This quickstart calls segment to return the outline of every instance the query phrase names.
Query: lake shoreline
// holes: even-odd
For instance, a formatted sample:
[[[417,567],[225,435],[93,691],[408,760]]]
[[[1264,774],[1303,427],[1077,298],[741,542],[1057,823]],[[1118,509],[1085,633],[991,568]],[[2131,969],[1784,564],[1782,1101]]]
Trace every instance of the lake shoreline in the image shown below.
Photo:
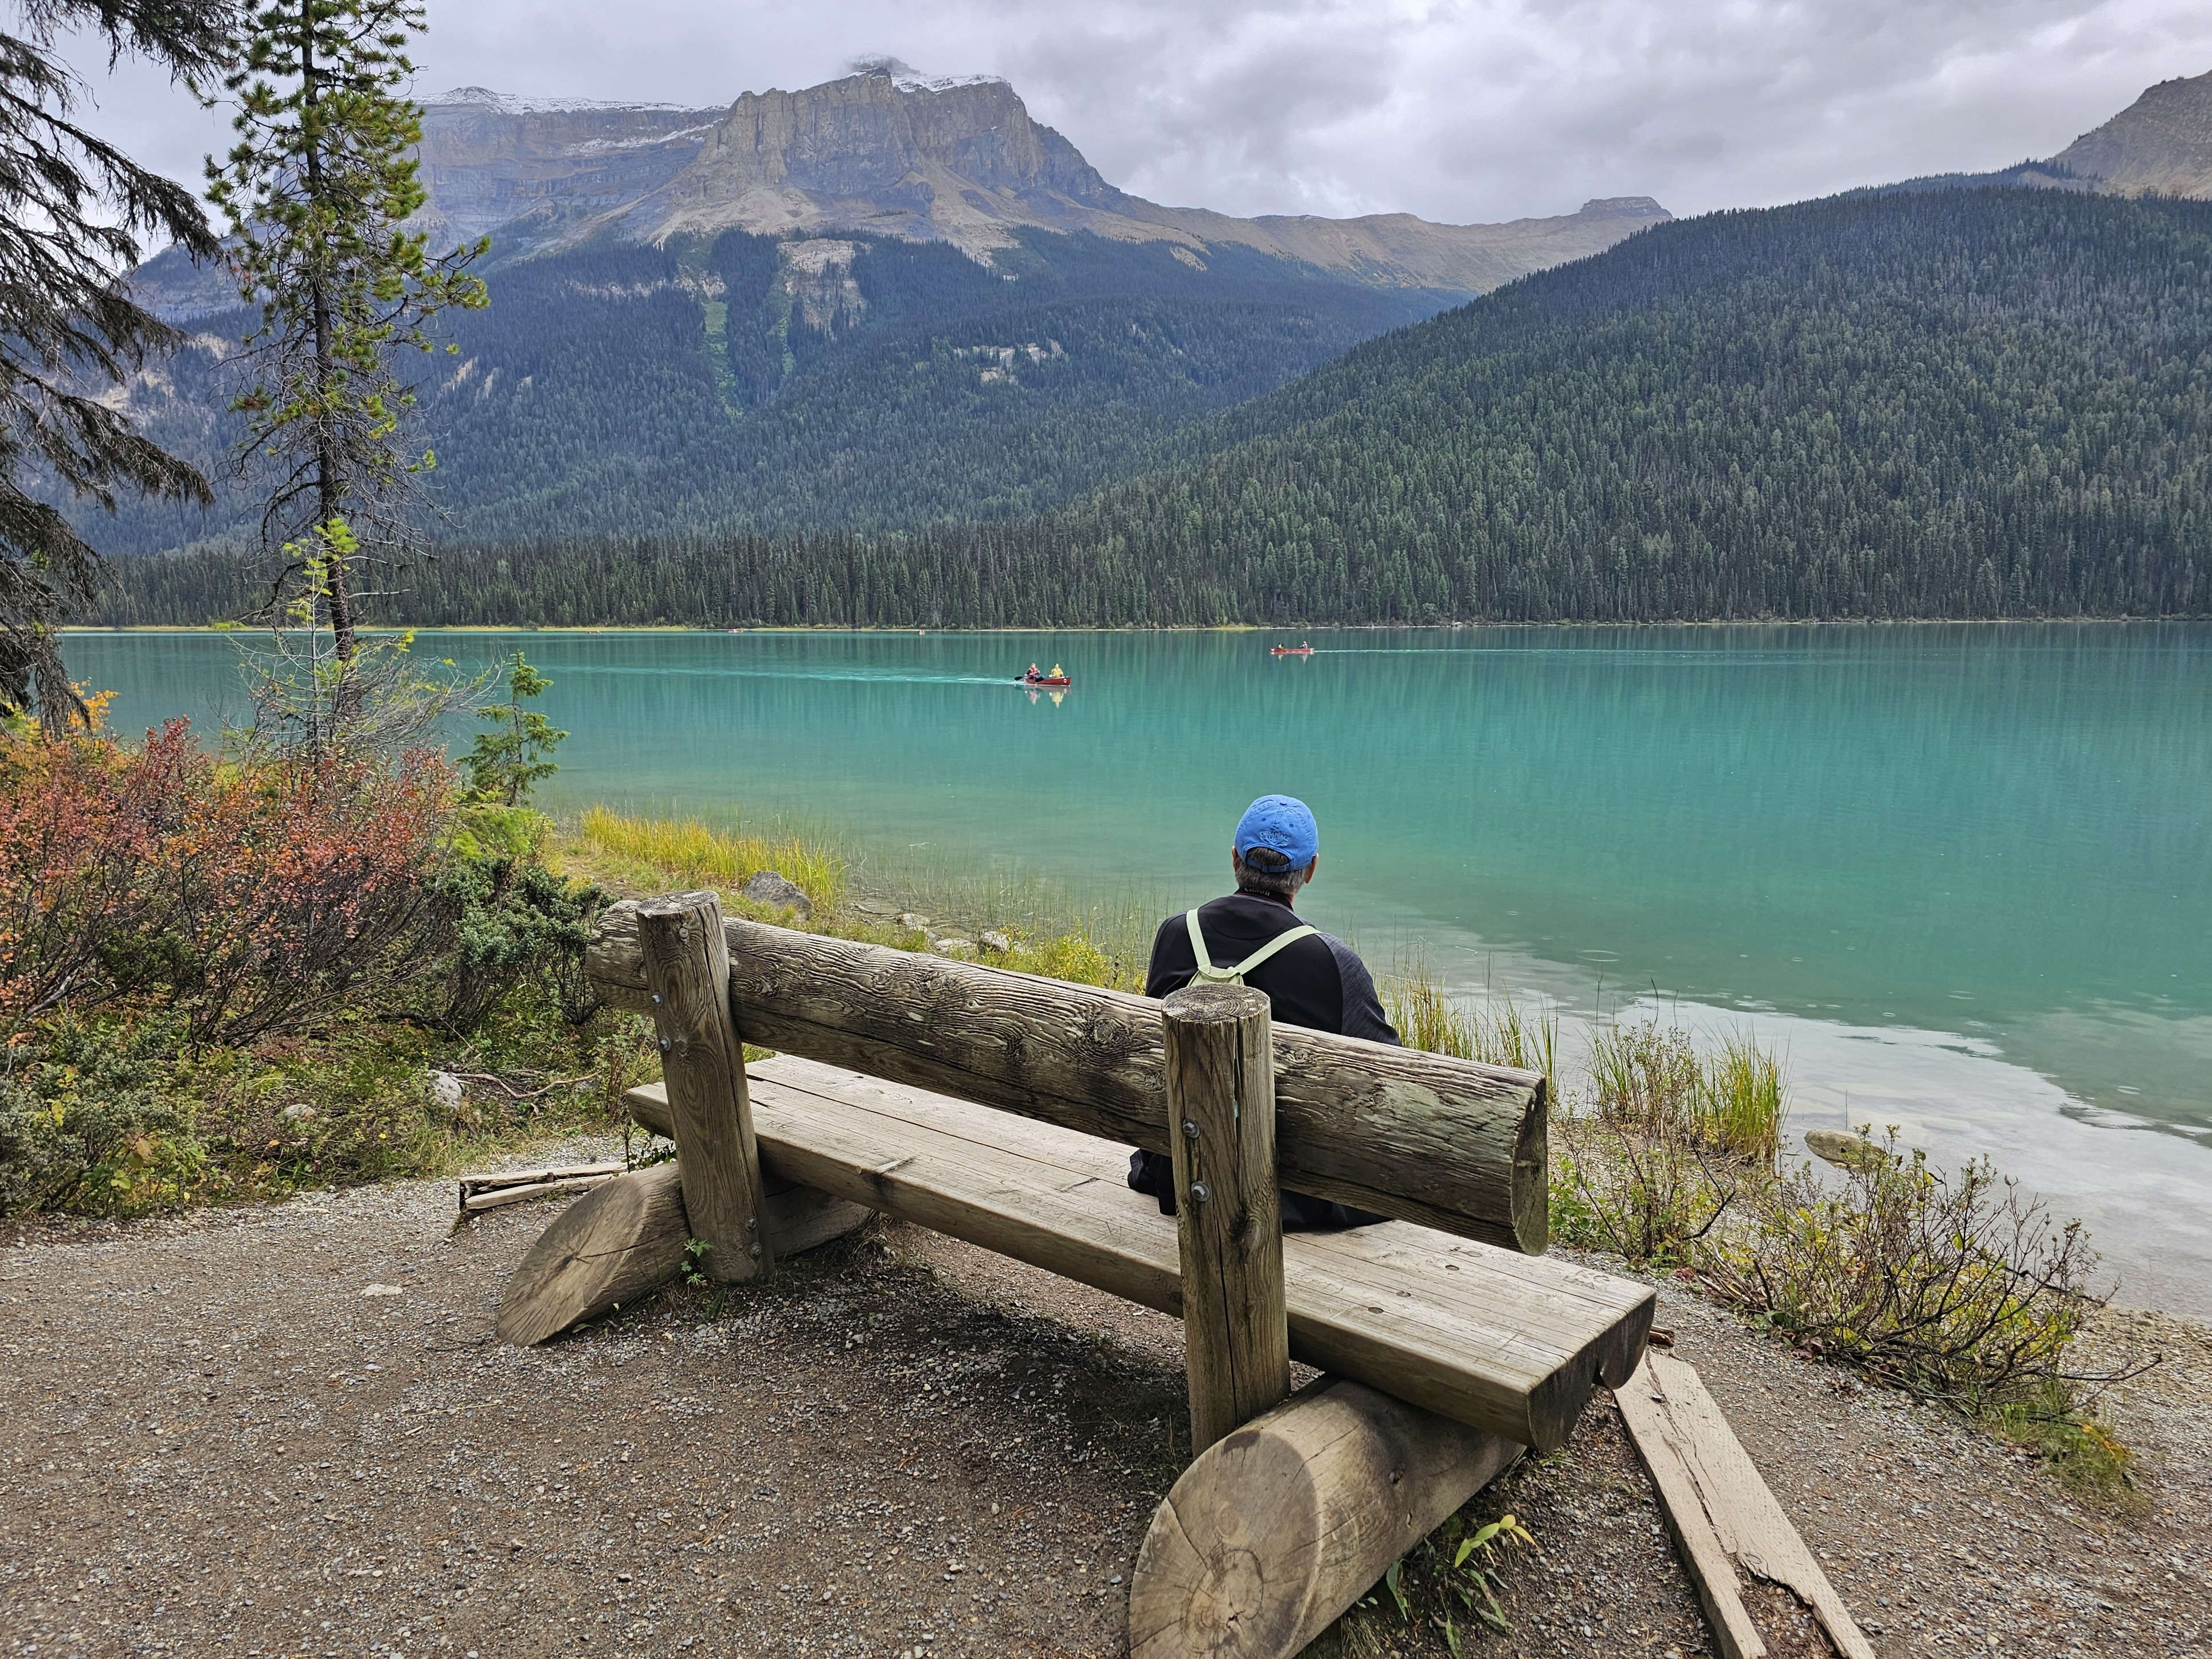
[[[696,623],[611,624],[469,623],[362,624],[360,635],[384,637],[414,634],[591,635],[840,635],[895,637],[945,635],[1202,635],[1310,632],[1364,634],[1587,630],[1887,629],[2125,626],[2212,623],[2212,613],[2028,617],[1740,617],[1660,620],[1558,619],[1334,623],[1313,623],[1038,626],[941,624],[921,629],[905,626],[834,623],[718,627]],[[69,635],[255,635],[269,631],[263,624],[228,623],[64,624],[54,631]]]

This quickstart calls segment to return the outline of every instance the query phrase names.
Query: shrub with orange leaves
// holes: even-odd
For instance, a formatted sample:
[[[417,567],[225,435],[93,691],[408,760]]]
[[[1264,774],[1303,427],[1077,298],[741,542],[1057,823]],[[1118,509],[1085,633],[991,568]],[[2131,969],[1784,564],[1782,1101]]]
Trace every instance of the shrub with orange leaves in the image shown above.
[[[436,751],[326,759],[313,764],[217,761],[176,720],[130,746],[98,732],[58,738],[17,728],[0,736],[0,1032],[15,1031],[45,1011],[66,1004],[79,1010],[121,995],[148,994],[184,1013],[195,1039],[229,1042],[314,1026],[343,1000],[373,1000],[398,988],[409,970],[405,942],[422,911],[424,881],[456,793],[451,765]]]

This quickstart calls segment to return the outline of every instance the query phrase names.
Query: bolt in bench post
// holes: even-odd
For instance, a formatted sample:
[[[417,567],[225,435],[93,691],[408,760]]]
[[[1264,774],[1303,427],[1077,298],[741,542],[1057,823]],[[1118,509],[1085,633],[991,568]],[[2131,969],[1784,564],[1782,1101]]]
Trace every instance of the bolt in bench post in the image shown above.
[[[1270,1003],[1262,993],[1243,986],[1202,984],[1176,992],[1164,1004],[1169,1126],[1178,1218],[1187,1366],[1191,1406],[1194,1456],[1284,1400],[1289,1392],[1289,1352],[1279,1194],[1277,1183]]]
[[[740,1042],[731,1004],[729,955],[718,898],[712,891],[668,895],[641,903],[638,913],[647,983],[661,1056],[686,1213],[691,1234],[709,1247],[701,1267],[713,1279],[732,1283],[765,1278],[773,1269],[772,1252],[762,1222],[763,1190]]]

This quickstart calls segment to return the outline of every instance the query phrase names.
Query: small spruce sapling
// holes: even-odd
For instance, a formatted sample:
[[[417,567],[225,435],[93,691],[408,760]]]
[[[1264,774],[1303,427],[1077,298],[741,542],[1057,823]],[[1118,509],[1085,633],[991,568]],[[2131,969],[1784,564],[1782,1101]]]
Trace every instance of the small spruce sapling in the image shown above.
[[[536,783],[559,769],[547,757],[569,733],[552,727],[544,714],[524,708],[525,700],[540,696],[553,682],[527,663],[523,653],[516,651],[506,677],[507,699],[480,707],[477,715],[494,728],[478,734],[466,762],[473,795],[478,800],[514,805],[521,804]]]

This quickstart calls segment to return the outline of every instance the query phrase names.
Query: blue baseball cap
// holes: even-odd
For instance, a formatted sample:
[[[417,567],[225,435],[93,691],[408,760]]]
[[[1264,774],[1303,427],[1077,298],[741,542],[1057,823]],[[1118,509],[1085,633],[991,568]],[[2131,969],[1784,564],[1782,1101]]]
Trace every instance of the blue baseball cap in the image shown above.
[[[1256,848],[1268,848],[1289,858],[1291,867],[1302,868],[1317,857],[1319,832],[1313,814],[1304,802],[1288,795],[1271,794],[1258,798],[1248,807],[1237,824],[1233,845],[1240,858]]]

